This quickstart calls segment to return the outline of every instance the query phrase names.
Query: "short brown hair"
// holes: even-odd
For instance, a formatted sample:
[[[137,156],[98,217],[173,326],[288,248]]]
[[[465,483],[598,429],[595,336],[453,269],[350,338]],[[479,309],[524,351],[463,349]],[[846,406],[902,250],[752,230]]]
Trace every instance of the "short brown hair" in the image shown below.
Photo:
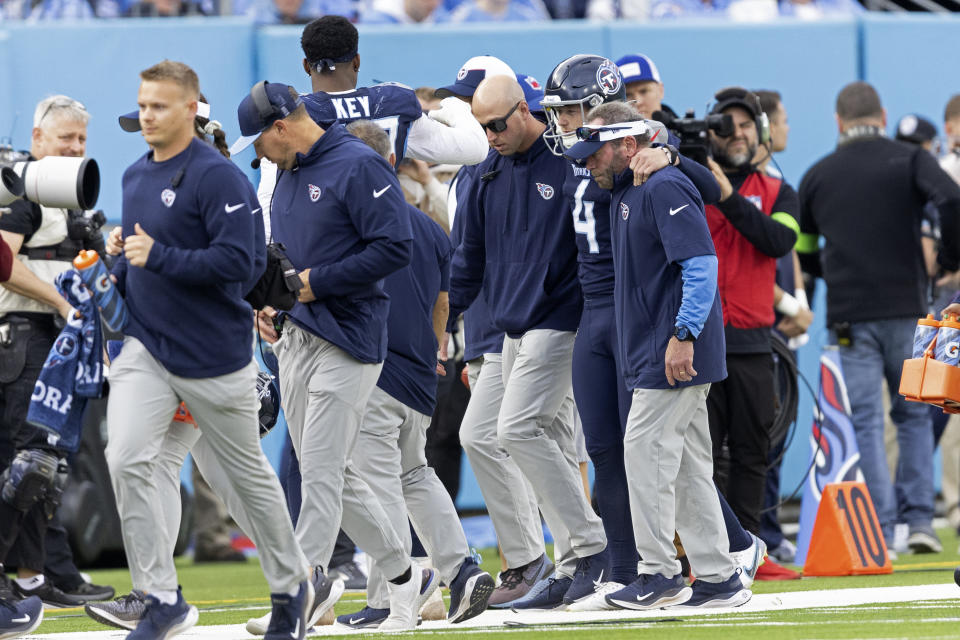
[[[779,110],[782,102],[781,94],[777,91],[773,90],[754,90],[753,92],[759,100],[761,111],[769,116],[771,116]]]
[[[944,119],[946,122],[960,116],[960,94],[956,94],[948,100],[945,110]]]
[[[883,115],[883,108],[878,94],[874,87],[866,82],[858,81],[847,84],[839,93],[836,102],[836,114],[842,120],[856,120],[864,118],[878,117]]]
[[[194,70],[184,63],[169,60],[165,60],[140,72],[140,78],[144,81],[170,81],[180,86],[191,97],[198,98],[200,93],[198,76]]]

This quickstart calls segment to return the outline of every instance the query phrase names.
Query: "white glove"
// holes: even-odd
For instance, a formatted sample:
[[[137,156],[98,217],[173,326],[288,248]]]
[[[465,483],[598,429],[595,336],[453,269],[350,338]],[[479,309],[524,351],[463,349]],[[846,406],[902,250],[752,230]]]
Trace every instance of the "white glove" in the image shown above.
[[[440,104],[440,108],[429,112],[428,115],[431,119],[451,127],[456,127],[463,124],[464,120],[468,118],[472,120],[473,117],[470,105],[456,97],[451,96],[443,99]]]

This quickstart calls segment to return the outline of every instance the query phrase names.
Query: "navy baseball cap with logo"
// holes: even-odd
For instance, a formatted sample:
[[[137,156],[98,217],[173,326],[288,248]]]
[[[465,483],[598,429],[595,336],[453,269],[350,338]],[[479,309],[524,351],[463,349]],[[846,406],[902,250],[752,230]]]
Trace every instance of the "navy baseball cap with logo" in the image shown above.
[[[238,118],[241,135],[229,149],[231,155],[238,153],[251,144],[276,121],[287,117],[304,103],[293,88],[285,84],[262,81],[254,86],[238,107]]]
[[[931,121],[924,117],[916,114],[908,114],[898,122],[896,130],[895,139],[915,144],[922,144],[933,140],[937,138],[937,130],[935,125]]]
[[[655,64],[648,56],[640,54],[629,54],[618,59],[616,63],[623,78],[624,83],[628,84],[636,82],[649,81],[661,82],[660,75]]]
[[[455,83],[436,90],[434,94],[437,98],[444,98],[452,96],[467,97],[472,97],[480,83],[488,76],[502,75],[516,77],[515,73],[510,66],[498,58],[491,56],[477,56],[470,59],[459,69]]]

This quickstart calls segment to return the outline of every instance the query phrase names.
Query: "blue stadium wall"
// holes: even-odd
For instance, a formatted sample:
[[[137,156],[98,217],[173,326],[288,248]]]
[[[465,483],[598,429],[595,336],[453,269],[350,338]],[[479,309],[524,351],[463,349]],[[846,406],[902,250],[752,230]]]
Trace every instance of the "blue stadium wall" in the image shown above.
[[[834,146],[837,131],[832,108],[837,91],[846,83],[861,78],[877,86],[892,122],[908,112],[918,112],[940,124],[946,99],[960,90],[956,74],[950,72],[960,37],[960,18],[935,16],[873,15],[867,17],[813,22],[786,21],[759,25],[704,21],[647,24],[572,22],[415,28],[360,27],[361,85],[393,80],[413,86],[448,84],[464,59],[481,54],[498,55],[516,70],[544,80],[557,61],[575,53],[596,53],[615,58],[631,51],[649,54],[658,64],[666,89],[665,102],[679,112],[692,108],[701,116],[717,89],[732,84],[780,90],[788,110],[791,132],[788,151],[776,156],[788,180],[796,186],[808,166]],[[147,19],[29,25],[6,23],[0,32],[0,136],[9,136],[16,148],[28,147],[34,105],[47,94],[64,93],[84,102],[93,116],[89,128],[88,154],[99,161],[103,179],[99,205],[112,221],[120,218],[120,179],[124,169],[146,150],[139,135],[121,133],[115,116],[135,109],[139,71],[164,58],[184,61],[197,70],[203,89],[231,139],[237,134],[235,107],[253,83],[261,79],[292,84],[304,92],[311,88],[301,66],[300,27],[256,27],[242,18],[193,18],[176,20]],[[786,455],[781,491],[788,495],[800,480],[808,464],[812,398],[802,390],[798,431]],[[800,350],[801,369],[816,386],[818,352],[827,339],[820,314],[809,345]],[[464,508],[482,507],[482,499],[467,467],[458,505]],[[275,461],[280,445],[279,432],[264,443]],[[251,149],[236,159],[248,171]]]

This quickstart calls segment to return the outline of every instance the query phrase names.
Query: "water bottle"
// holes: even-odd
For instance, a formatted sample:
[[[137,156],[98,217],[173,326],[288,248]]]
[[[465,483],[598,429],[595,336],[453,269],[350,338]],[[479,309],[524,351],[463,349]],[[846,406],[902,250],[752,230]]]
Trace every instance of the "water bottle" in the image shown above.
[[[97,252],[93,250],[82,250],[73,261],[74,268],[78,271],[84,283],[91,291],[97,306],[100,310],[102,319],[111,330],[117,332],[122,332],[127,322],[127,310],[123,299],[111,278]]]
[[[934,318],[932,314],[928,314],[927,317],[919,320],[916,327],[913,348],[913,358],[923,358],[926,350],[938,332],[941,323]]]
[[[934,354],[935,359],[953,366],[960,364],[960,323],[956,315],[950,315],[940,323],[940,328],[937,334],[937,339]]]

